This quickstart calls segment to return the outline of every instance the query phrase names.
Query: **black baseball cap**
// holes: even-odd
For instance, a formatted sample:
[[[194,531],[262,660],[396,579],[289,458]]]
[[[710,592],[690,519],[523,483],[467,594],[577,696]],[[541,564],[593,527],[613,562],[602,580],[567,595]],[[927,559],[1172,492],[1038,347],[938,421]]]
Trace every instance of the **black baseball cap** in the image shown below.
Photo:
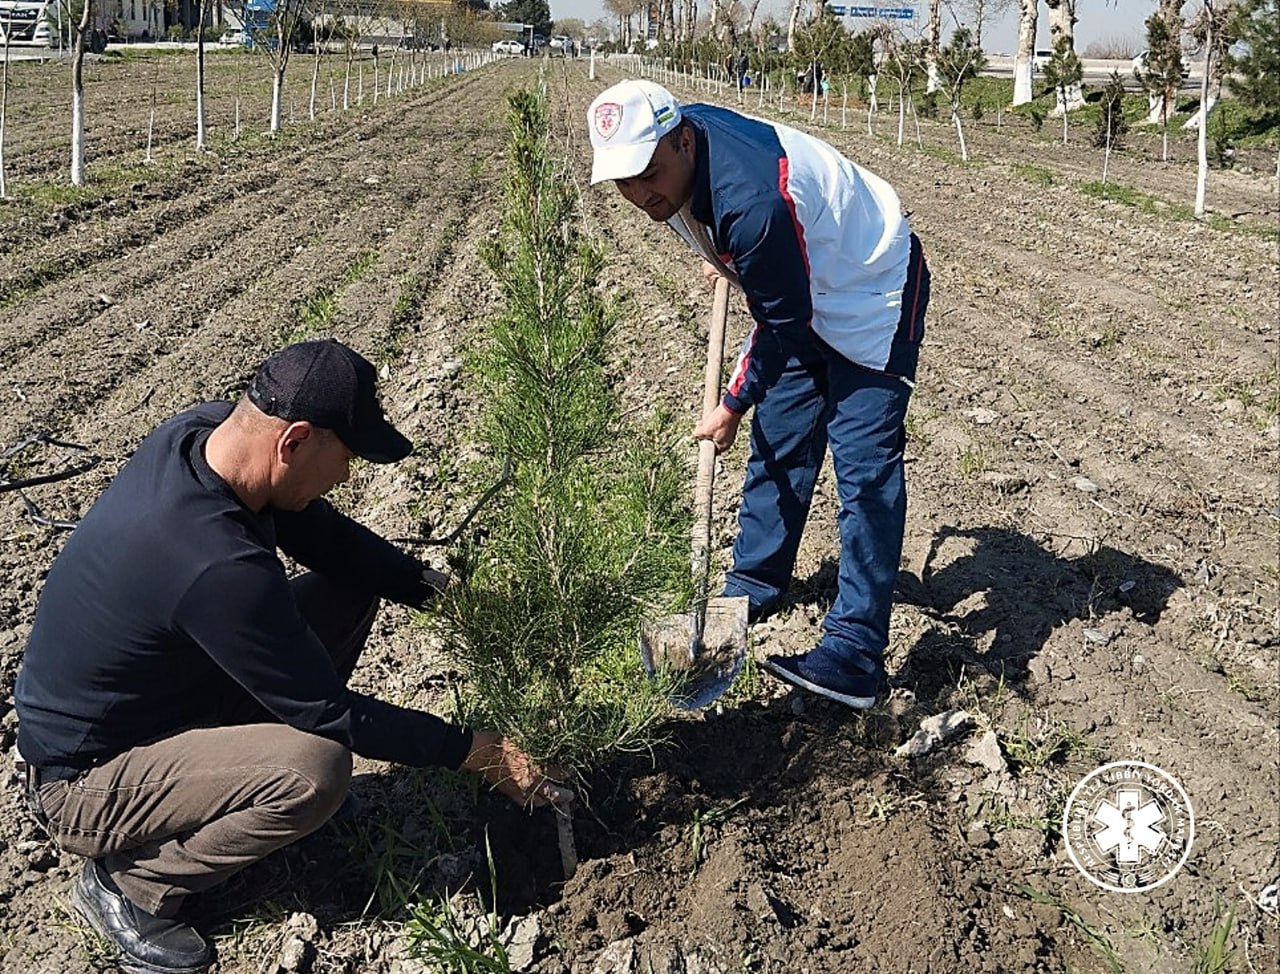
[[[393,463],[403,459],[413,450],[410,441],[394,428],[384,415],[376,393],[377,374],[374,366],[357,352],[334,339],[303,342],[288,346],[268,358],[258,369],[248,389],[248,398],[263,413],[291,422],[307,421],[318,427],[332,430],[354,454],[375,463]]]

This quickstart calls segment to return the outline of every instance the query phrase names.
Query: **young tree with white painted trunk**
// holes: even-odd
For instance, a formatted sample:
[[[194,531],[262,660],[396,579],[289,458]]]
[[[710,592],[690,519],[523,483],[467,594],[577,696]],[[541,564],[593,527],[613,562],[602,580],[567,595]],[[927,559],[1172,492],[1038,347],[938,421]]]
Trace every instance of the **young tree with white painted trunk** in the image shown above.
[[[958,26],[945,47],[940,50],[937,65],[940,87],[948,97],[951,117],[957,133],[962,159],[967,162],[969,158],[960,114],[962,89],[967,80],[976,76],[985,62],[982,52],[973,42],[971,33],[967,27]]]
[[[206,129],[206,118],[204,98],[205,76],[205,50],[206,26],[213,0],[200,0],[198,8],[196,63],[196,151],[201,152],[206,151],[207,134]]]
[[[1014,91],[1012,104],[1016,106],[1029,103],[1034,99],[1033,82],[1034,54],[1038,15],[1038,0],[1019,0],[1020,7],[1018,37],[1018,43],[1014,61]]]
[[[10,38],[12,31],[13,9],[10,7],[8,19],[0,18],[0,30],[3,34],[3,64],[0,68],[0,199],[8,199],[5,160],[5,131],[7,111],[7,102],[9,75],[9,60]]]
[[[1183,124],[1183,130],[1192,131],[1201,128],[1201,120],[1211,114],[1221,94],[1228,51],[1237,39],[1231,32],[1235,0],[1214,0],[1210,3],[1203,3],[1189,27],[1189,31],[1201,53],[1203,74],[1202,81],[1202,102],[1196,113]]]
[[[281,127],[284,81],[288,60],[305,13],[305,0],[275,0],[275,8],[270,14],[266,30],[254,38],[255,45],[265,50],[273,68],[272,95],[269,134],[275,135]]]
[[[70,182],[76,186],[83,186],[85,181],[84,100],[83,67],[92,15],[91,0],[84,0],[78,21],[74,22],[72,58],[72,103],[70,165]]]
[[[1204,217],[1208,166],[1207,141],[1207,121],[1216,101],[1217,90],[1221,87],[1222,66],[1227,51],[1236,40],[1229,33],[1232,5],[1230,0],[1202,0],[1201,9],[1191,27],[1192,34],[1200,44],[1204,53],[1204,73],[1201,81],[1200,108],[1197,114],[1198,126],[1197,151],[1198,166],[1194,213],[1197,218]]]

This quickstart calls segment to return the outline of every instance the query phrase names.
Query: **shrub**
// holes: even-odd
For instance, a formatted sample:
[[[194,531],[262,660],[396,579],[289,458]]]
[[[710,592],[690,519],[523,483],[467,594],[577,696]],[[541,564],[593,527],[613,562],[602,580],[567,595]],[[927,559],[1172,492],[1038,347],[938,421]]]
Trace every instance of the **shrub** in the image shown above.
[[[1109,145],[1113,150],[1120,147],[1123,135],[1128,131],[1128,123],[1124,114],[1124,88],[1123,81],[1117,71],[1113,71],[1108,83],[1102,90],[1098,105],[1098,115],[1093,140],[1094,147],[1104,148]]]

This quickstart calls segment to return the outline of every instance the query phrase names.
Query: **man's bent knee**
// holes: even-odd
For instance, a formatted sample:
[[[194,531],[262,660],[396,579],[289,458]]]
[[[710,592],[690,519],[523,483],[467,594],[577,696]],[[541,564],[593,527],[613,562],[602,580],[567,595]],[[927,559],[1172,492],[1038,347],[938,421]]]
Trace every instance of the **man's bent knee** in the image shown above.
[[[352,772],[352,756],[349,748],[325,738],[283,726],[271,729],[278,745],[278,767],[289,772],[282,781],[284,792],[281,796],[295,828],[302,832],[312,831],[326,822],[339,807],[347,794]]]

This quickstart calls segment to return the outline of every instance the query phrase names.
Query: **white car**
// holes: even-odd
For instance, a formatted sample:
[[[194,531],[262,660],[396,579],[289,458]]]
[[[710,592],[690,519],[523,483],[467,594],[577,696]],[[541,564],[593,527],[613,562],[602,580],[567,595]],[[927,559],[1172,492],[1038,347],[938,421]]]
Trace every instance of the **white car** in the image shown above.
[[[246,41],[246,33],[242,30],[227,30],[219,37],[218,44],[221,46],[243,46]]]
[[[511,39],[505,39],[493,42],[491,49],[493,53],[500,54],[523,55],[525,51],[524,45],[519,41]]]

